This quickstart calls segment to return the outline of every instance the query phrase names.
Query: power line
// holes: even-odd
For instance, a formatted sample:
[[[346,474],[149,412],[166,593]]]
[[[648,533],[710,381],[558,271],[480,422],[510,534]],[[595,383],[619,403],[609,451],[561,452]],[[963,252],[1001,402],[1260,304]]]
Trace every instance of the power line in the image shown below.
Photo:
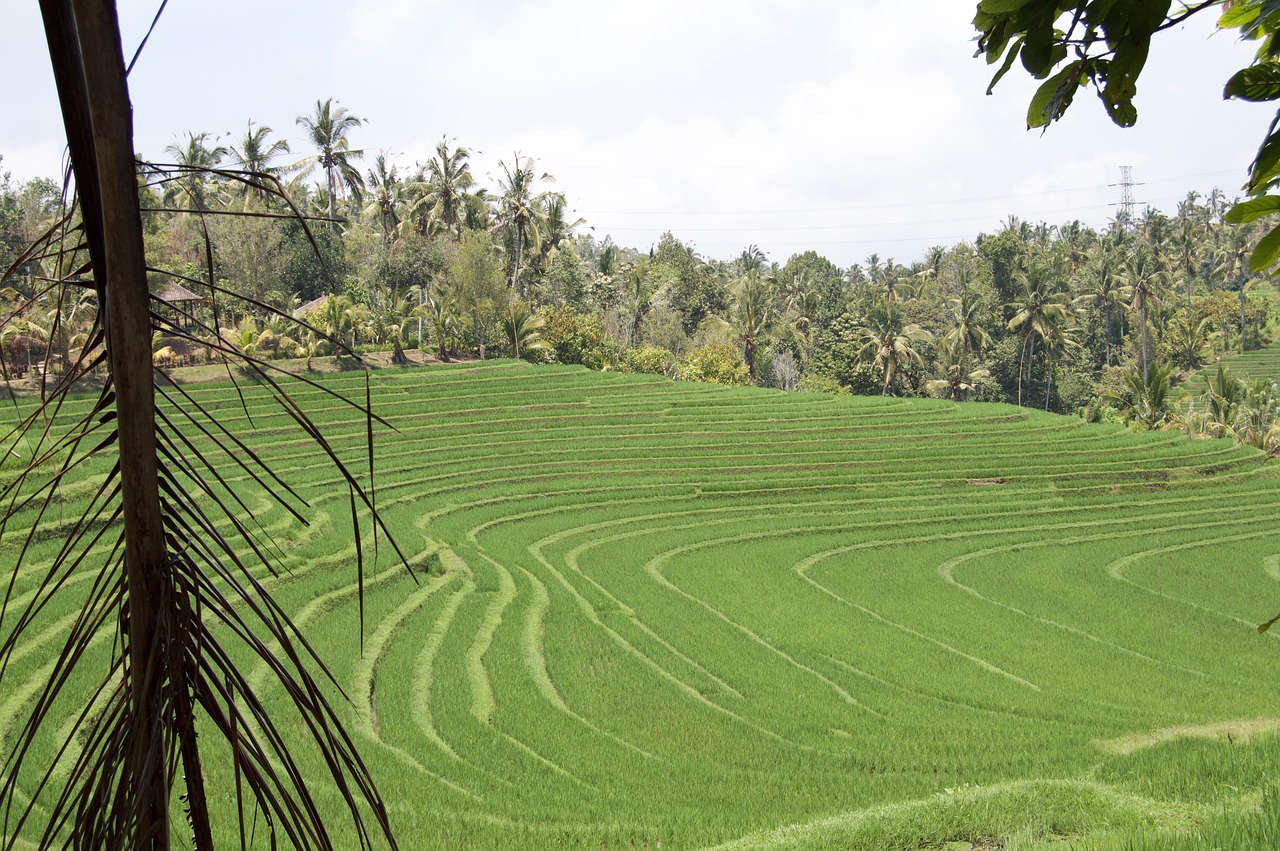
[[[687,216],[756,215],[790,215],[858,211],[869,211],[978,203],[1079,192],[1095,191],[1118,186],[1114,183],[1087,186],[1042,190],[1033,192],[939,200],[931,200],[818,208],[758,210],[614,210],[577,209],[574,211],[586,215],[642,215]],[[1150,182],[1171,182],[1227,174],[1237,174],[1238,170],[1232,169],[1161,178]]]
[[[608,226],[609,232],[628,233],[662,233],[668,231],[678,231],[682,233],[746,233],[805,232],[929,225],[992,221],[994,214],[940,219],[861,223],[850,223],[808,226],[754,226],[746,225],[731,227],[683,227],[677,226],[641,227]],[[1094,211],[1101,211],[1115,204],[1100,204],[1089,205],[1031,212],[1018,217],[1024,219]],[[1163,203],[1179,200],[1172,197],[1156,199],[1149,203]]]

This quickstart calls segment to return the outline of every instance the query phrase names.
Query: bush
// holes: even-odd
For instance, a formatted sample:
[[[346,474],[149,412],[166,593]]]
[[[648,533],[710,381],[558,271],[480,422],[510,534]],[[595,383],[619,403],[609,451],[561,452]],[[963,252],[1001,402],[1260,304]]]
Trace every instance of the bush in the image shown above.
[[[649,345],[625,350],[619,359],[618,368],[619,372],[663,375],[671,375],[674,371],[674,356],[666,349],[658,346]]]
[[[815,374],[809,374],[802,377],[799,384],[800,390],[808,392],[819,392],[843,395],[850,395],[849,389],[837,380],[828,376]]]
[[[596,370],[604,369],[611,362],[613,352],[598,319],[592,315],[581,313],[570,308],[554,308],[542,315],[546,322],[541,329],[541,337],[549,346],[548,352],[556,362],[563,364],[580,364]]]
[[[749,370],[736,346],[727,344],[698,346],[688,356],[685,362],[677,367],[677,376],[679,380],[732,385],[748,385],[750,381]]]

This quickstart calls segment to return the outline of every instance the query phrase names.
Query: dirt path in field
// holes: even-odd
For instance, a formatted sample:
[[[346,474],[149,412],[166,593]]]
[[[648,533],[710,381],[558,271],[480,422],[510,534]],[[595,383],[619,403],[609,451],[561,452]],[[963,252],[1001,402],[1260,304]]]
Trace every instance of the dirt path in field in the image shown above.
[[[1280,719],[1269,718],[1224,721],[1201,725],[1180,725],[1109,739],[1094,740],[1094,744],[1102,750],[1117,754],[1124,755],[1176,738],[1196,738],[1219,739],[1235,742],[1241,742],[1260,734],[1280,729]]]

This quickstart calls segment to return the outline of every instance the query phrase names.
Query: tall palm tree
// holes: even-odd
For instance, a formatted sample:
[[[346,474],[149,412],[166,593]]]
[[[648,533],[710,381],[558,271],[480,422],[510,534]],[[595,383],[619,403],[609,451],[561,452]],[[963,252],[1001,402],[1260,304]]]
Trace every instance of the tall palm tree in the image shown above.
[[[1006,305],[1014,313],[1007,323],[1008,330],[1020,332],[1023,336],[1019,365],[1018,386],[1018,405],[1022,404],[1023,375],[1030,376],[1030,367],[1034,362],[1036,342],[1059,337],[1061,328],[1074,321],[1069,295],[1059,290],[1050,266],[1033,261],[1026,270],[1015,273],[1015,280],[1023,287],[1023,297]]]
[[[347,136],[349,132],[363,124],[364,120],[353,115],[344,107],[336,105],[332,99],[321,101],[317,100],[314,113],[308,116],[298,116],[295,122],[305,130],[309,141],[318,153],[303,160],[305,173],[317,167],[325,171],[328,194],[328,217],[331,221],[337,219],[336,201],[339,195],[349,192],[355,202],[360,203],[364,189],[363,178],[351,161],[363,158],[363,150],[351,150]],[[334,222],[330,221],[329,228],[334,228]]]
[[[1248,388],[1244,381],[1233,374],[1220,362],[1214,371],[1204,375],[1204,387],[1199,398],[1203,405],[1204,414],[1209,418],[1209,431],[1217,436],[1233,436],[1233,426],[1240,411],[1247,401]]]
[[[1181,208],[1172,239],[1172,251],[1180,272],[1184,279],[1186,295],[1186,305],[1188,310],[1192,309],[1193,284],[1200,247],[1201,227],[1188,215],[1183,215]]]
[[[964,401],[976,388],[976,382],[991,375],[987,369],[967,370],[967,357],[962,351],[962,344],[957,340],[949,335],[944,338],[938,352],[937,367],[942,377],[925,382],[925,389],[931,394],[955,401]]]
[[[370,310],[368,325],[374,342],[380,344],[390,343],[393,348],[391,362],[396,365],[407,365],[409,361],[404,351],[404,344],[410,322],[416,318],[416,304],[405,291],[397,291],[389,287],[375,289]]]
[[[1198,322],[1190,315],[1181,311],[1180,314],[1171,319],[1166,330],[1166,340],[1175,363],[1184,370],[1196,370],[1212,356],[1213,348],[1211,341],[1213,335],[1211,318],[1202,318]]]
[[[572,240],[574,231],[586,224],[586,220],[581,217],[570,219],[572,212],[564,195],[558,192],[549,192],[544,195],[543,207],[540,213],[543,231],[537,259],[539,270],[546,271],[555,252]]]
[[[1148,315],[1152,307],[1163,304],[1164,286],[1167,275],[1159,266],[1152,250],[1143,242],[1139,241],[1128,255],[1120,272],[1120,278],[1130,290],[1130,308],[1137,311],[1139,316],[1140,354],[1140,369],[1144,385],[1150,381],[1149,333]]]
[[[772,321],[772,305],[767,285],[761,278],[757,267],[740,279],[733,293],[733,325],[742,338],[744,362],[748,365],[750,379],[754,384],[757,378],[756,353],[758,342]]]
[[[282,139],[269,142],[268,137],[272,131],[271,127],[263,125],[255,129],[252,121],[249,121],[246,133],[237,145],[230,145],[230,153],[236,164],[254,180],[254,184],[245,184],[245,191],[254,195],[260,199],[267,197],[269,193],[266,187],[256,185],[257,176],[278,180],[287,169],[272,165],[272,161],[282,154],[290,153],[289,143]]]
[[[947,342],[958,346],[961,367],[966,365],[971,355],[981,353],[991,342],[990,334],[979,325],[981,308],[980,301],[972,294],[966,290],[959,296],[948,299],[948,309],[953,325],[944,338]]]
[[[929,333],[918,326],[906,323],[901,304],[886,298],[878,298],[868,312],[863,326],[858,329],[859,343],[858,360],[872,364],[883,376],[882,394],[887,396],[896,377],[901,370],[912,363],[923,365],[923,358],[914,345],[930,338]]]
[[[1101,314],[1106,366],[1111,366],[1115,332],[1113,321],[1113,309],[1132,297],[1132,289],[1119,278],[1118,263],[1113,248],[1105,243],[1086,263],[1079,302],[1096,304]]]
[[[217,167],[228,152],[226,147],[219,145],[210,147],[211,135],[207,132],[196,133],[188,131],[186,144],[180,145],[175,143],[167,145],[164,150],[173,157],[178,169],[178,178],[170,186],[186,195],[188,209],[198,212],[208,211],[206,183],[209,171]],[[172,191],[165,194],[172,197]]]
[[[1075,319],[1073,313],[1069,313],[1069,320],[1064,323],[1051,325],[1048,329],[1048,334],[1043,340],[1043,346],[1042,350],[1045,356],[1045,367],[1046,377],[1044,410],[1049,411],[1054,372],[1055,357],[1077,350],[1081,347],[1075,337],[1077,329],[1073,324]]]
[[[1251,242],[1249,229],[1241,226],[1227,227],[1225,235],[1220,241],[1215,257],[1214,276],[1221,287],[1236,293],[1239,301],[1240,317],[1241,351],[1245,350],[1247,346],[1246,315],[1246,293],[1251,281],[1249,262]]]
[[[368,170],[368,186],[371,190],[369,201],[364,210],[366,215],[376,218],[384,245],[390,241],[391,233],[395,231],[399,223],[399,212],[401,208],[401,195],[402,183],[398,177],[395,165],[388,165],[386,151],[380,151],[376,157],[374,167]]]
[[[29,465],[6,480],[0,528],[41,491],[55,490],[87,450],[115,458],[92,507],[63,531],[61,547],[38,590],[16,608],[0,641],[0,678],[17,648],[32,637],[72,569],[97,573],[50,664],[51,670],[26,718],[11,719],[0,799],[12,829],[36,816],[38,845],[167,851],[172,834],[186,833],[196,851],[212,851],[213,841],[201,759],[227,753],[250,801],[238,809],[241,828],[249,811],[266,813],[271,842],[331,849],[335,844],[295,758],[281,734],[283,719],[254,697],[248,674],[228,645],[239,640],[280,681],[354,818],[356,833],[367,842],[369,817],[394,845],[384,804],[314,671],[321,663],[245,562],[247,552],[266,559],[239,510],[230,511],[217,469],[237,468],[289,507],[292,499],[260,460],[235,451],[236,439],[216,418],[194,410],[183,393],[157,385],[152,362],[152,331],[183,333],[150,308],[129,93],[115,5],[94,0],[40,0],[74,174],[79,222],[67,217],[26,254],[53,256],[84,244],[74,265],[79,276],[60,283],[93,289],[102,308],[69,377],[22,422],[15,436],[37,446]],[[27,798],[17,779],[32,770],[32,745],[58,709],[73,709],[61,753],[77,755],[55,772],[47,763],[34,769],[63,789]],[[103,367],[109,376],[91,416],[50,432],[43,420],[57,415],[74,380]],[[66,689],[98,637],[106,634],[108,659],[88,706],[68,707]],[[183,437],[202,429],[225,453],[192,448]],[[373,507],[358,480],[338,463],[357,503]],[[167,180],[191,174],[181,166],[148,166]],[[303,429],[316,436],[314,424],[294,405]],[[181,790],[186,818],[170,812]],[[14,563],[25,565],[26,545],[20,545]],[[70,243],[62,243],[63,227],[72,229]]]
[[[767,256],[756,244],[749,244],[734,261],[734,271],[741,276],[745,276],[753,272],[761,273],[767,264]]]
[[[538,176],[534,170],[535,160],[530,157],[523,157],[516,151],[511,166],[500,160],[499,165],[503,172],[498,181],[499,189],[499,224],[514,242],[515,251],[511,277],[511,287],[519,297],[523,297],[523,288],[518,279],[525,246],[539,246],[542,238],[543,219],[542,212],[546,198],[545,193],[536,191],[538,181],[552,181],[553,177],[546,172]]]
[[[437,145],[436,154],[422,167],[414,183],[419,192],[419,199],[413,211],[419,222],[420,231],[426,237],[431,223],[438,222],[446,234],[452,234],[454,241],[461,241],[467,210],[479,204],[483,206],[483,193],[474,193],[475,181],[468,162],[471,152],[468,148],[459,145],[450,152],[447,140],[442,139]]]

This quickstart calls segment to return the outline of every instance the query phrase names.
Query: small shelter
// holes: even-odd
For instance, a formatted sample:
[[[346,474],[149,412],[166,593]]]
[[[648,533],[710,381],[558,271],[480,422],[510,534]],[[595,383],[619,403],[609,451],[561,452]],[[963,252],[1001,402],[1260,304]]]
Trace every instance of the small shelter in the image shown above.
[[[304,304],[298,307],[292,312],[292,316],[296,319],[310,322],[309,317],[322,311],[330,297],[329,295],[323,295]]]
[[[205,299],[192,291],[175,282],[170,282],[157,295],[158,300],[173,309],[173,321],[181,327],[186,328],[192,324],[192,316],[198,304],[203,303]]]

